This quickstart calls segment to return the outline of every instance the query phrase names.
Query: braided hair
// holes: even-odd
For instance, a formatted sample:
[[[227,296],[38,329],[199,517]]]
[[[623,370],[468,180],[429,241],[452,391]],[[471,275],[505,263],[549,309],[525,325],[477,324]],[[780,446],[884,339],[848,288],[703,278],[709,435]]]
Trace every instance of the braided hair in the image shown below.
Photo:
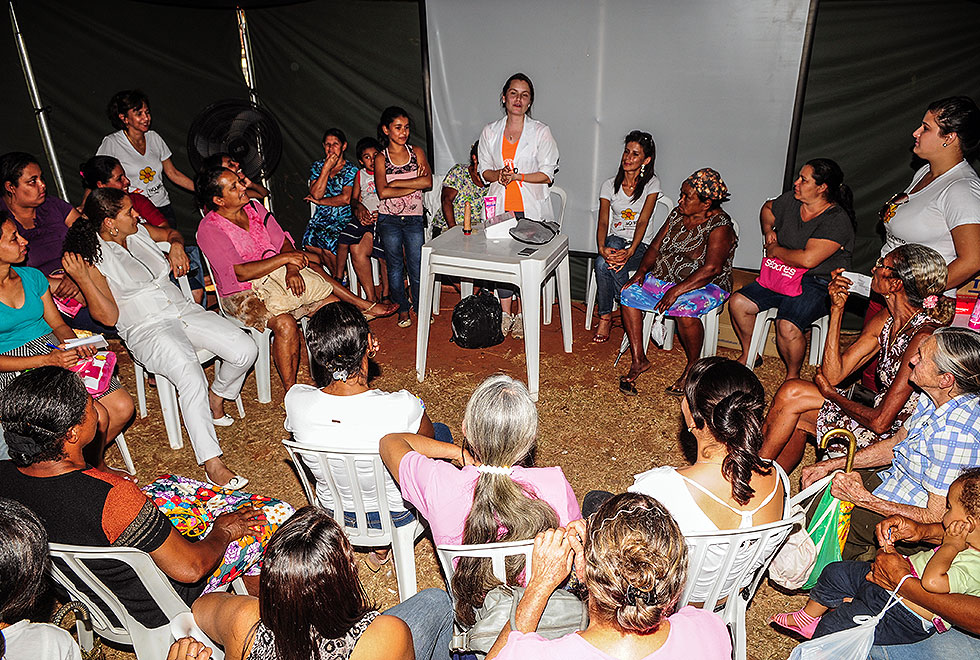
[[[728,452],[722,464],[722,475],[732,484],[732,498],[744,507],[756,492],[749,484],[753,473],[767,475],[771,473],[772,467],[758,456],[763,440],[762,429],[765,394],[762,384],[752,371],[735,361],[716,356],[700,359],[692,366],[685,388],[685,395],[696,427],[700,429],[706,426],[716,440],[726,446]]]

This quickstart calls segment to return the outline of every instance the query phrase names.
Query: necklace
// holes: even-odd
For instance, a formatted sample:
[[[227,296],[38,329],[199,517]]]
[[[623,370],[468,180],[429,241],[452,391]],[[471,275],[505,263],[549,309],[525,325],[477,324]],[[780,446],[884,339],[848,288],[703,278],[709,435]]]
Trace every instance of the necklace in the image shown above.
[[[919,312],[914,312],[901,328],[896,332],[890,335],[887,339],[888,348],[890,349],[907,328],[911,325],[912,321],[918,316]],[[892,317],[893,326],[894,324],[894,317]]]
[[[142,155],[145,155],[146,144],[145,133],[143,137],[143,146],[142,151],[137,143],[129,134],[127,130],[123,130],[124,133],[131,145],[136,151]]]

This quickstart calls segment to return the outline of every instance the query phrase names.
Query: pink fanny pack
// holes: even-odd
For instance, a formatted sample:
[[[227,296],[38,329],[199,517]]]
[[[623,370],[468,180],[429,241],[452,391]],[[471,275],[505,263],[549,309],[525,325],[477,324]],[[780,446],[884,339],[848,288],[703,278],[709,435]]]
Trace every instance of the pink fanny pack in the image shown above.
[[[802,294],[802,286],[801,281],[803,276],[809,269],[789,266],[776,257],[765,257],[762,262],[759,276],[756,280],[760,285],[777,293],[794,297]]]

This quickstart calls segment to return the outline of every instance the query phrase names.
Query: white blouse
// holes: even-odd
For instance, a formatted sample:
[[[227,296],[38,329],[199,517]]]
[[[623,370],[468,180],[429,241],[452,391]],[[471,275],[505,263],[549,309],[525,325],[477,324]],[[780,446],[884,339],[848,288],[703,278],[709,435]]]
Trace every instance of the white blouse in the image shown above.
[[[139,225],[135,234],[126,239],[126,248],[98,237],[101,248],[102,260],[96,266],[106,279],[119,311],[116,327],[123,339],[136,328],[153,323],[162,318],[180,318],[190,305],[197,304],[187,299],[176,285],[169,280],[170,264],[144,226]]]

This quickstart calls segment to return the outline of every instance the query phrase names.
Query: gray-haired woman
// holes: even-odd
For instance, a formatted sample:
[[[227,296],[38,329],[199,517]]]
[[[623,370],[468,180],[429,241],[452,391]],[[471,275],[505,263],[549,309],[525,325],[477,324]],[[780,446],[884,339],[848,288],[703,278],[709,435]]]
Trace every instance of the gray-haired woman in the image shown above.
[[[778,390],[765,422],[762,456],[776,460],[790,474],[802,458],[808,434],[821,436],[831,428],[846,428],[855,433],[860,449],[894,434],[913,410],[919,397],[909,382],[910,360],[925,338],[952,319],[952,302],[942,295],[947,283],[947,268],[943,258],[935,249],[910,243],[899,247],[877,261],[872,270],[872,290],[884,298],[887,306],[866,324],[857,340],[844,349],[839,345],[843,312],[851,282],[836,269],[829,287],[831,301],[830,324],[823,362],[812,383],[799,379],[787,380]],[[849,400],[837,385],[861,369],[876,354],[878,358],[876,373],[879,391],[871,407]]]
[[[537,435],[537,411],[525,384],[499,373],[489,378],[476,388],[467,405],[462,425],[464,444],[460,447],[416,434],[397,433],[386,435],[380,442],[380,456],[400,486],[404,498],[429,522],[435,545],[477,544],[530,539],[540,532],[581,518],[581,511],[573,490],[559,467],[539,468],[530,466]],[[498,583],[484,562],[460,560],[452,584],[457,599],[457,618],[470,625],[474,618],[473,609],[481,604],[486,593]],[[514,581],[524,569],[521,565],[512,571]],[[453,467],[447,460],[461,461],[462,468]]]
[[[580,519],[566,529],[548,530],[535,537],[531,576],[515,614],[516,631],[508,623],[487,655],[487,660],[575,658],[580,659],[637,658],[678,659],[721,660],[731,658],[732,646],[726,626],[716,614],[688,606],[673,612],[687,580],[687,548],[679,527],[666,509],[650,496],[626,492],[607,500],[587,522]],[[568,578],[574,562],[576,576],[587,588],[590,625],[584,630],[550,641],[534,633],[550,594]]]

